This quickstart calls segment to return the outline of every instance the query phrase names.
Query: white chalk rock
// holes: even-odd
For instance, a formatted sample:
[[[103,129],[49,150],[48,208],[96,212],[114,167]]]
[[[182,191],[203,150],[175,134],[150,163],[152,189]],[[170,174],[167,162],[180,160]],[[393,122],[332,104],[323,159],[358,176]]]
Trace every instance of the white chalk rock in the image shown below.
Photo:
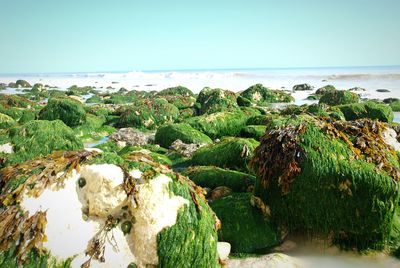
[[[224,242],[218,242],[217,245],[217,249],[218,255],[220,260],[224,261],[227,260],[231,250],[231,246],[230,243]]]
[[[264,267],[273,268],[297,268],[306,267],[301,261],[297,259],[284,254],[278,253],[274,253],[258,257],[254,257],[239,259],[231,259],[227,260],[226,267],[231,268],[266,268]]]

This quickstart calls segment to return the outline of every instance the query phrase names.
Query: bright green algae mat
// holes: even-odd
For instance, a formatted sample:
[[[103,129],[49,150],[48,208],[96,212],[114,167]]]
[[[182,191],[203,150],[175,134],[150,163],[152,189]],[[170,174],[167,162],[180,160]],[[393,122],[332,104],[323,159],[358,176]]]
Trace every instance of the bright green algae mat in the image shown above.
[[[233,253],[254,253],[258,251],[267,249],[280,244],[280,238],[277,230],[269,220],[268,218],[263,215],[260,209],[252,206],[251,201],[252,193],[234,193],[230,195],[214,201],[210,205],[215,212],[222,223],[222,228],[218,233],[218,237],[220,241],[230,242]]]
[[[167,124],[162,126],[157,129],[155,136],[155,142],[165,148],[169,148],[173,142],[179,139],[180,140],[185,143],[208,144],[212,143],[212,140],[206,135],[190,126],[189,124],[183,123],[178,124]]]
[[[399,203],[399,189],[397,173],[399,169],[399,160],[397,154],[382,142],[371,143],[379,139],[380,123],[376,121],[336,122],[336,131],[333,125],[307,117],[299,117],[275,122],[276,128],[263,137],[252,161],[253,166],[260,179],[256,181],[255,192],[271,209],[272,220],[280,226],[285,226],[291,231],[333,237],[334,241],[345,247],[355,247],[359,249],[382,249],[388,244],[395,210]],[[354,133],[358,138],[340,131],[341,127],[344,132],[356,129],[363,131]],[[370,140],[366,148],[362,149],[364,137]],[[381,165],[374,162],[379,158]],[[341,135],[348,137],[346,141]],[[346,131],[346,123],[349,127]],[[360,150],[355,146],[361,146]]]

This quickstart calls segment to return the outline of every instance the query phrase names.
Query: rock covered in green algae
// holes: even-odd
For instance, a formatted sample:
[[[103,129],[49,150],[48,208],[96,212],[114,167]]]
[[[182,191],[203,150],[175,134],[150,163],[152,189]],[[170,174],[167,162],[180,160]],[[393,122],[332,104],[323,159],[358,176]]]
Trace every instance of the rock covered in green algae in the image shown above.
[[[179,111],[177,107],[169,103],[164,99],[157,98],[153,100],[140,100],[134,103],[134,105],[126,107],[122,112],[117,124],[120,127],[134,127],[140,129],[155,129],[156,127],[166,123],[173,123],[179,116]]]
[[[330,105],[341,105],[346,104],[357,103],[360,101],[360,97],[356,93],[346,90],[327,90],[320,98],[319,103],[324,103]]]
[[[210,205],[222,223],[221,229],[218,233],[218,239],[221,241],[229,242],[232,248],[232,252],[237,253],[252,253],[274,247],[280,244],[280,236],[278,233],[277,229],[270,221],[267,215],[263,215],[263,212],[253,204],[251,199],[253,198],[251,193],[233,193],[230,195],[214,201]]]
[[[140,152],[124,155],[125,166],[140,167],[140,169],[126,170],[114,165],[97,163],[95,159],[100,157],[97,152],[77,151],[73,152],[59,152],[44,158],[1,170],[2,184],[0,195],[0,201],[6,209],[1,211],[0,216],[3,235],[0,240],[4,250],[0,255],[2,263],[22,264],[25,258],[32,264],[30,254],[36,252],[35,264],[41,262],[43,267],[51,267],[54,260],[63,267],[77,267],[84,264],[88,267],[96,267],[101,264],[112,267],[146,267],[150,266],[167,267],[219,267],[217,252],[217,219],[202,194],[202,190],[186,178],[157,163],[149,156]],[[23,236],[17,246],[11,238],[29,231],[29,240]],[[18,213],[25,216],[17,217],[19,228],[10,227],[10,220],[15,221],[13,215]],[[57,196],[69,199],[68,206],[56,200]],[[73,245],[66,248],[58,243],[61,234],[64,244]],[[130,222],[130,228],[125,228],[126,222]]]
[[[0,129],[6,129],[10,127],[15,124],[15,120],[11,117],[5,114],[0,113]]]
[[[7,85],[11,88],[20,88],[18,87],[28,88],[33,87],[25,80],[18,80],[14,83],[15,82],[12,82]]]
[[[201,148],[194,153],[192,159],[192,163],[196,165],[213,165],[224,168],[230,168],[240,170],[246,170],[248,161],[250,160],[253,155],[254,150],[259,144],[259,142],[253,139],[228,137],[223,139],[219,142]]]
[[[293,91],[306,91],[313,90],[314,88],[314,87],[306,83],[304,84],[300,84],[293,86]]]
[[[309,105],[305,104],[300,106],[294,105],[290,105],[281,111],[281,115],[295,115],[308,114],[313,115],[319,117],[329,117],[335,120],[345,120],[345,117],[340,109],[336,106],[330,106],[326,104],[322,103],[317,103],[319,104],[313,104]]]
[[[60,120],[64,122],[67,126],[74,127],[83,124],[86,120],[86,112],[83,105],[79,101],[69,98],[50,98],[46,106],[40,111],[39,115],[39,119],[44,120]]]
[[[217,88],[214,89],[206,87],[201,90],[196,100],[197,108],[197,112],[199,115],[206,114],[210,114],[218,112],[227,111],[238,107],[237,100],[237,96],[234,92]]]
[[[392,102],[388,105],[392,108],[392,110],[395,112],[400,112],[400,100],[396,100]]]
[[[247,119],[252,116],[241,111],[238,109],[233,111],[227,112],[220,112],[207,115],[198,116],[190,118],[184,121],[190,125],[194,128],[202,132],[208,136],[213,139],[220,138],[226,136],[237,136],[240,132],[240,131],[246,124]]]
[[[183,172],[187,176],[197,185],[208,188],[213,189],[220,186],[224,186],[229,187],[232,191],[237,192],[246,192],[252,189],[255,181],[255,177],[249,174],[233,170],[225,169],[213,166],[195,166],[189,168]]]
[[[172,87],[164,89],[160,91],[155,95],[158,96],[177,96],[190,97],[194,97],[194,96],[193,92],[189,89],[185,87],[181,86],[176,86],[178,87]]]
[[[331,85],[328,85],[324,86],[316,90],[315,95],[320,96],[321,96],[326,93],[329,92],[338,90],[333,86]]]
[[[44,156],[58,150],[73,150],[82,149],[83,147],[82,143],[76,138],[73,131],[60,120],[49,121],[43,120],[34,120],[24,124],[24,125],[16,127],[10,129],[9,136],[10,140],[14,147],[14,153],[10,158],[10,162],[17,163],[40,156]]]
[[[86,100],[86,103],[101,103],[105,102],[103,100],[103,98],[101,98],[101,97],[97,95],[94,95],[92,96]]]
[[[392,122],[394,117],[391,107],[387,105],[382,103],[378,103],[371,101],[353,104],[337,106],[343,113],[347,121],[348,120],[353,120],[365,118],[375,119],[379,120],[383,122]]]
[[[261,140],[261,144],[256,150],[251,164],[258,176],[254,191],[270,208],[273,221],[281,226],[285,226],[291,231],[307,232],[312,235],[322,235],[333,238],[335,242],[347,247],[382,249],[387,243],[392,225],[394,212],[399,202],[399,192],[398,183],[400,172],[398,155],[391,146],[387,144],[383,137],[387,126],[378,121],[365,120],[355,121],[338,121],[330,123],[305,116],[278,121],[275,128],[270,130]]]
[[[165,148],[169,148],[174,141],[179,140],[185,143],[206,144],[212,143],[212,140],[206,135],[190,126],[189,124],[183,123],[179,123],[175,124],[167,124],[162,126],[158,128],[155,137],[155,142]]]
[[[294,101],[294,98],[289,94],[283,91],[279,90],[272,90],[263,86],[262,84],[257,84],[250,87],[241,93],[240,92],[240,96],[259,106],[265,106],[271,103],[289,102]],[[246,106],[248,105],[244,105],[242,106]]]
[[[244,127],[243,127],[240,133],[241,138],[242,137],[253,138],[256,140],[258,140],[265,134],[266,128],[266,126],[264,125],[248,125]]]

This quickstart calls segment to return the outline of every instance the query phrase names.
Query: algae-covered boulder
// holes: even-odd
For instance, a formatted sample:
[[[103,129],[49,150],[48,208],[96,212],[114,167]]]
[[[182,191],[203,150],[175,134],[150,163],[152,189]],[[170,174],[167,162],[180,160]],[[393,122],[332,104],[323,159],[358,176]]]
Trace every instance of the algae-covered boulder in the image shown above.
[[[256,182],[254,192],[270,208],[273,221],[279,225],[287,227],[289,231],[306,232],[311,235],[328,236],[341,245],[361,249],[369,248],[382,249],[386,244],[392,224],[394,211],[399,202],[399,192],[398,183],[400,172],[398,154],[390,144],[399,148],[396,139],[391,135],[384,134],[388,131],[386,124],[376,121],[366,120],[333,122],[318,120],[307,115],[280,121],[277,127],[269,131],[261,138],[261,145],[256,149],[251,165],[259,178]]]
[[[201,190],[186,178],[155,162],[149,157],[140,153],[128,154],[124,160],[126,169],[112,164],[102,163],[101,156],[97,152],[77,151],[73,152],[59,152],[44,158],[0,170],[1,184],[0,201],[3,208],[0,213],[2,251],[0,255],[3,264],[15,267],[23,264],[30,267],[68,267],[219,267],[217,251],[217,231],[218,225],[215,215],[207,204]],[[17,243],[15,237],[19,238]]]
[[[14,82],[9,83],[8,86],[12,88],[16,88],[21,87],[25,88],[29,88],[32,86],[25,80],[17,80],[14,84]]]
[[[239,134],[241,129],[245,126],[248,116],[240,110],[236,110],[231,112],[220,112],[207,115],[198,116],[189,118],[184,121],[190,125],[194,128],[200,131],[208,136],[213,139],[220,138],[224,136],[235,136]]]
[[[172,87],[164,89],[157,93],[156,96],[168,96],[168,95],[188,97],[194,97],[194,96],[193,92],[189,89],[185,87],[181,86],[176,86],[178,87]]]
[[[220,142],[206,146],[201,148],[195,152],[192,158],[192,163],[196,165],[213,165],[224,168],[230,168],[240,170],[246,170],[247,164],[252,157],[254,149],[260,144],[255,139],[240,138],[236,138],[228,137],[221,140]]]
[[[83,147],[82,143],[76,138],[73,131],[60,120],[49,121],[43,120],[33,120],[21,126],[12,128],[10,129],[9,136],[11,142],[14,146],[15,153],[10,158],[12,163],[13,162],[21,163],[20,162],[40,156],[44,156],[58,150],[73,150],[82,149]]]
[[[219,168],[214,166],[193,166],[195,167],[190,167],[183,173],[187,176],[197,185],[208,188],[213,189],[220,186],[225,186],[231,189],[235,192],[246,192],[251,190],[255,182],[255,177],[252,175],[237,171],[233,170]]]
[[[158,99],[150,100],[144,99],[137,102],[133,105],[128,107],[123,110],[120,117],[118,121],[118,127],[135,127],[139,129],[153,129],[157,126],[161,125],[165,123],[173,123],[177,119],[179,115],[179,111],[177,107],[169,103],[164,99],[156,98]]]
[[[324,86],[318,89],[317,90],[315,93],[315,95],[320,96],[328,92],[335,91],[336,91],[336,88],[334,86],[330,85],[325,85],[327,86]]]
[[[314,87],[306,83],[304,84],[300,84],[293,86],[293,91],[306,91],[313,90],[314,88]]]
[[[390,102],[389,106],[391,107],[394,112],[400,112],[400,100],[396,100],[392,102]]]
[[[241,129],[240,136],[242,137],[253,138],[257,140],[259,140],[265,133],[267,127],[265,126],[267,125],[248,125]]]
[[[341,105],[346,104],[357,103],[360,101],[360,97],[355,93],[350,91],[344,90],[329,90],[324,93],[320,98],[319,103],[324,103],[330,105]]]
[[[394,117],[391,107],[387,105],[382,103],[378,103],[371,101],[366,102],[337,106],[341,111],[346,119],[347,120],[354,120],[363,118],[376,119],[385,122],[392,122]]]
[[[211,114],[216,112],[220,112],[228,110],[238,108],[237,101],[236,102],[237,97],[235,93],[231,91],[227,90],[219,89],[220,88],[212,89],[207,87],[202,89],[199,94],[196,100],[198,107],[197,111],[199,115],[206,114]]]
[[[190,97],[178,95],[167,95],[165,96],[160,96],[160,98],[162,98],[166,100],[170,103],[177,107],[177,108],[181,110],[182,109],[192,108],[195,104],[196,100],[194,97],[188,96]]]
[[[15,124],[15,120],[11,117],[5,114],[0,113],[0,129],[6,129],[10,127]]]
[[[274,247],[280,243],[280,236],[277,230],[269,220],[267,216],[258,208],[254,206],[254,200],[252,203],[252,193],[232,193],[232,194],[214,201],[210,205],[218,217],[221,221],[221,229],[218,233],[218,239],[221,241],[229,242],[233,253],[252,253]]]
[[[74,100],[70,98],[50,98],[46,106],[40,111],[39,115],[39,119],[44,120],[56,120],[58,119],[62,121],[67,125],[71,127],[75,127],[84,123],[86,119],[86,112],[82,104],[78,101]]]
[[[101,103],[105,102],[103,100],[103,98],[101,98],[101,97],[97,95],[94,95],[90,97],[86,100],[86,103]]]
[[[177,124],[170,124],[164,125],[158,128],[155,137],[155,142],[165,148],[169,148],[174,141],[179,140],[185,143],[206,144],[212,143],[212,140],[206,135],[190,126],[189,124],[183,123]]]
[[[260,106],[265,106],[271,103],[288,102],[294,101],[294,98],[289,94],[283,91],[279,90],[272,90],[263,86],[262,84],[257,84],[250,87],[241,93],[240,96],[251,101],[253,103]],[[248,105],[243,105],[246,106]]]

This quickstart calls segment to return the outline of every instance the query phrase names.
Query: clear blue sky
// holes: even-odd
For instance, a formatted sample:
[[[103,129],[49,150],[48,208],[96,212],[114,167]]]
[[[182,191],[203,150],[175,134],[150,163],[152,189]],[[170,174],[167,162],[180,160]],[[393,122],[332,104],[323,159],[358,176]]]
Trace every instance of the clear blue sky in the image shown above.
[[[184,1],[168,0],[153,1],[117,0],[0,0],[0,73],[31,72],[115,71],[237,68],[286,67],[400,65],[400,0],[336,0],[332,1],[314,0],[241,0]]]

